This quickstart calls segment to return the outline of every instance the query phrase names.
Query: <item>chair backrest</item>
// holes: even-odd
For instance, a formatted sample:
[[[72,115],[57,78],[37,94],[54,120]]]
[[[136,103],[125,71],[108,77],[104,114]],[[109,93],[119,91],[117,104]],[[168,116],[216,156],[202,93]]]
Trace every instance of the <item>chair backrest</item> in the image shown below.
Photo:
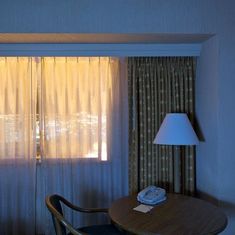
[[[47,207],[51,213],[54,226],[56,233],[56,235],[66,235],[66,228],[64,224],[63,223],[63,212],[61,204],[61,196],[54,194],[56,195],[51,195],[46,198],[46,203]]]
[[[75,229],[64,217],[63,214],[62,205],[61,207],[61,202],[67,206],[71,208],[74,207],[73,205],[64,198],[62,196],[54,194],[46,197],[46,205],[49,210],[51,213],[55,230],[56,231],[56,235],[66,235],[66,229],[71,233],[69,234],[78,235],[84,235],[87,233],[84,233]]]
[[[71,209],[76,211],[90,213],[103,212],[107,213],[107,209],[105,208],[94,208],[96,209],[88,208],[82,208],[72,204],[72,203],[66,200],[66,199],[59,195],[54,194],[46,197],[46,205],[49,210],[51,213],[55,230],[56,231],[56,235],[66,235],[66,229],[71,233],[69,234],[78,235],[87,235],[87,233],[74,228],[73,227],[64,217],[62,208],[61,203],[62,203],[67,207]]]

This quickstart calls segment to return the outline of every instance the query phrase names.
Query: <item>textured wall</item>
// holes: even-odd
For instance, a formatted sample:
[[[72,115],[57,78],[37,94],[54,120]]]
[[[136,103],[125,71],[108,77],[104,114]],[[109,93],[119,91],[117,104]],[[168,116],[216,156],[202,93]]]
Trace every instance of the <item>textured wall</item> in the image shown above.
[[[218,41],[217,36],[215,36],[202,44],[201,54],[199,58],[197,67],[196,86],[196,109],[198,126],[202,133],[201,137],[203,140],[197,148],[196,168],[197,176],[197,186],[200,191],[200,197],[205,197],[210,196],[217,200],[219,196],[219,192],[218,181],[219,180],[218,173],[218,130],[217,126],[218,120]]]
[[[0,14],[0,32],[81,32],[85,33],[104,32],[172,32],[191,32],[195,33],[208,32],[216,32],[217,18],[215,6],[215,1],[201,0],[176,0],[172,1],[160,0],[120,0],[116,1],[108,0],[101,0],[99,1],[91,0],[23,0],[19,1],[15,0],[10,0],[6,1],[1,1]]]

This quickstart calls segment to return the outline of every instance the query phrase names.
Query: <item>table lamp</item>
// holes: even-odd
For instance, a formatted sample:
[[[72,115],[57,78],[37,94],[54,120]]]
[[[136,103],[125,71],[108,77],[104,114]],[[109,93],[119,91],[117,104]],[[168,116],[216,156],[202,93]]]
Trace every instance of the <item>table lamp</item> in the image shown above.
[[[176,193],[180,193],[181,186],[180,179],[180,173],[181,169],[180,164],[180,146],[193,145],[197,145],[199,142],[198,138],[188,118],[186,113],[168,113],[165,117],[155,138],[153,142],[154,144],[163,145],[173,145],[178,146],[175,148],[174,157],[174,189]]]

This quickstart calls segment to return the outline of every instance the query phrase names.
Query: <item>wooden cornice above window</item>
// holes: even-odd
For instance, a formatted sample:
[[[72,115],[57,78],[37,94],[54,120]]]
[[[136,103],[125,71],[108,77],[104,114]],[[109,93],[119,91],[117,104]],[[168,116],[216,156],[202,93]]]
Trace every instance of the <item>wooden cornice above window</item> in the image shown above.
[[[99,34],[95,33],[89,34],[53,33],[0,33],[0,56],[114,56],[118,57],[135,56],[200,56],[201,44],[214,35],[208,34],[119,34]]]
[[[101,44],[112,43],[118,44],[121,43],[158,43],[200,43],[206,40],[214,35],[209,34],[100,34],[88,33],[84,34],[68,33],[0,33],[0,44],[19,43],[37,43],[41,44],[44,43],[49,44],[54,43],[58,44],[63,43],[92,43],[90,44],[97,43],[103,43]]]

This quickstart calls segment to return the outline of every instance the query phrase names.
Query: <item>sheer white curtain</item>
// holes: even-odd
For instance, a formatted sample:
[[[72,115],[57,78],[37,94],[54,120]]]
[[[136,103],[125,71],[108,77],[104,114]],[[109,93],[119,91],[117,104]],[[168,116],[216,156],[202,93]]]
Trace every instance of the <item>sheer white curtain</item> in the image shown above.
[[[78,57],[51,57],[42,59],[41,100],[40,104],[41,120],[41,146],[42,162],[37,169],[37,232],[48,235],[54,233],[51,218],[44,202],[46,195],[56,193],[62,195],[72,202],[81,206],[94,207],[108,207],[113,200],[127,194],[128,190],[127,163],[127,148],[128,143],[127,132],[128,109],[127,104],[127,82],[125,61],[116,58]],[[75,214],[66,211],[66,217],[76,226],[103,222],[104,218],[100,217]]]
[[[32,58],[16,57],[12,58],[8,57],[0,57],[0,234],[8,235],[15,234],[20,234],[31,235],[35,233],[35,154],[34,121],[35,123],[36,93],[34,80],[32,77],[33,72],[36,68],[36,64],[32,62]]]
[[[43,154],[44,158],[98,158],[102,160],[107,160],[106,139],[107,141],[106,131],[107,117],[109,117],[113,107],[112,100],[112,96],[113,84],[116,80],[112,77],[118,73],[118,60],[107,58],[90,58],[82,57],[78,58],[74,57],[51,57],[42,59],[42,100],[41,113],[43,128]]]

